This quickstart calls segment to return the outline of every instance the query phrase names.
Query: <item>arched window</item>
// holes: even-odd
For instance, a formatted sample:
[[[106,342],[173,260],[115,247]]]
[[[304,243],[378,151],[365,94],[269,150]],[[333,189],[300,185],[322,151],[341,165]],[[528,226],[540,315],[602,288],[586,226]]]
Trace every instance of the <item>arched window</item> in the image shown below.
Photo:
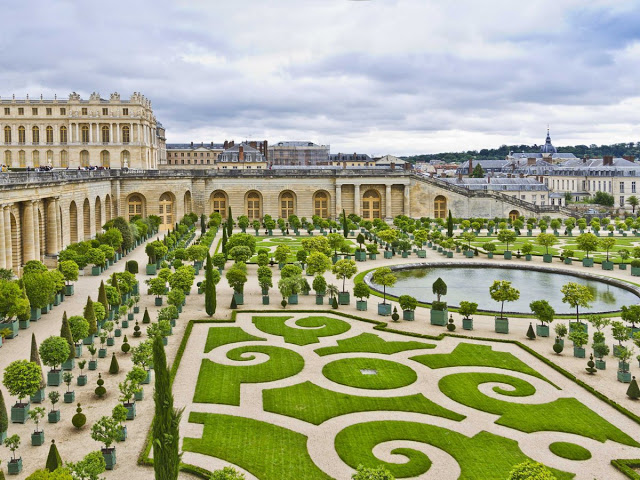
[[[11,168],[12,164],[12,152],[8,150],[6,152],[5,150],[4,160],[4,164]]]
[[[288,219],[290,215],[294,215],[294,201],[295,201],[293,193],[289,191],[281,193],[280,200],[280,217],[284,219]]]
[[[184,213],[187,214],[192,212],[192,199],[190,191],[186,191],[184,195]]]
[[[121,152],[121,168],[127,168],[129,167],[130,159],[130,155],[129,151],[125,150]]]
[[[68,153],[66,150],[62,150],[64,151],[61,151],[60,156],[61,167],[63,168],[67,168],[69,166],[68,157]]]
[[[101,139],[102,143],[109,143],[110,139],[109,140],[110,135],[110,131],[109,126],[105,126],[107,125],[101,127]]]
[[[46,155],[46,157],[47,165],[52,166],[53,166],[53,151],[51,150],[47,150]]]
[[[24,150],[21,150],[17,153],[19,153],[19,167],[24,168],[26,167],[26,154]]]
[[[12,140],[11,137],[12,137],[11,133],[11,127],[9,126],[5,126],[4,129],[4,141],[6,144],[10,144]]]
[[[379,191],[372,189],[366,191],[363,197],[362,204],[363,208],[362,209],[363,218],[370,220],[378,218],[381,218],[381,200],[380,196]]]
[[[247,194],[246,207],[247,215],[250,220],[261,220],[261,202],[259,193],[255,191],[252,191]]]
[[[211,201],[211,209],[212,213],[215,212],[219,213],[223,219],[226,219],[227,211],[227,198],[225,193],[221,191],[216,191],[212,194]]]
[[[519,211],[515,210],[513,210],[509,212],[509,218],[511,222],[512,222],[518,219],[519,215],[520,217]]]
[[[81,142],[86,144],[89,143],[90,133],[88,125],[83,125],[81,128]]]
[[[107,150],[103,150],[100,154],[101,162],[102,167],[109,167],[110,165],[110,160],[109,153]]]
[[[40,159],[39,152],[38,150],[34,150],[32,153],[32,166],[35,167],[39,167],[40,165]]]
[[[18,141],[20,144],[24,144],[26,141],[26,131],[24,126],[19,126],[18,129]]]
[[[329,195],[325,191],[315,192],[314,199],[314,214],[324,219],[329,218]]]
[[[122,142],[126,144],[130,143],[130,127],[126,125],[122,127]]]
[[[434,218],[447,218],[447,198],[441,195],[438,195],[434,201]]]
[[[48,144],[52,144],[54,140],[53,139],[53,127],[49,126],[47,126],[46,129],[46,143]]]
[[[70,241],[73,243],[78,242],[78,224],[77,207],[75,201],[71,201],[69,209],[69,225]]]
[[[89,152],[86,150],[84,150],[80,152],[80,166],[83,167],[88,167],[90,164],[89,156]]]
[[[67,127],[63,126],[60,129],[60,143],[66,144],[68,141],[67,131]]]
[[[143,203],[140,195],[134,194],[129,197],[128,202],[128,212],[129,220],[136,216],[142,216],[142,207]]]
[[[161,227],[165,229],[171,228],[173,224],[173,200],[171,194],[166,192],[161,195],[159,202],[159,215],[162,219],[162,223]]]
[[[32,143],[34,144],[38,144],[39,142],[39,127],[35,126],[33,127],[32,128]]]

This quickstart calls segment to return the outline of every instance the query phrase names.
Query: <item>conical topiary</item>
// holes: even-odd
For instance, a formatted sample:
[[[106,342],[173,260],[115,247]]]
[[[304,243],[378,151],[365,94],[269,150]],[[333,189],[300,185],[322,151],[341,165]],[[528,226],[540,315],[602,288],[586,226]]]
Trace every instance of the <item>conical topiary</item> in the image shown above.
[[[232,299],[230,307],[232,309],[237,309],[237,303],[235,297],[235,295],[232,295]]]
[[[106,388],[102,385],[104,385],[104,381],[101,377],[101,373],[99,373],[99,377],[97,381],[97,383],[98,387],[94,391],[97,396],[101,398],[106,394]]]
[[[532,325],[531,321],[526,334],[526,335],[530,340],[534,340],[536,337],[536,335],[532,326]]]
[[[144,311],[142,323],[144,324],[148,324],[151,323],[150,316],[146,307],[145,309],[145,313]]]
[[[57,469],[63,466],[63,463],[61,457],[55,444],[55,440],[52,440],[46,463],[46,468],[49,472],[53,472]]]
[[[116,273],[115,271],[112,275],[110,284],[113,287],[117,290],[119,296],[120,294],[121,296],[121,292],[119,287],[119,283],[117,279]]]
[[[106,290],[105,288],[104,281],[101,281],[101,283],[99,289],[98,301],[102,304],[105,310],[105,312],[109,312],[109,306],[106,294]]]
[[[30,357],[30,361],[37,364],[39,366],[41,375],[40,389],[44,389],[46,386],[46,382],[42,368],[41,360],[39,355],[38,348],[34,332],[32,334],[31,347]]]
[[[635,400],[636,399],[640,398],[640,389],[637,384],[636,377],[634,376],[631,381],[626,393],[628,397]]]
[[[8,416],[6,407],[3,395],[2,390],[0,390],[0,432],[6,432],[8,428]]]
[[[112,374],[117,374],[119,371],[119,365],[117,359],[115,355],[115,352],[113,352],[112,355],[111,363],[109,369],[109,373]]]
[[[134,331],[133,336],[136,337],[140,337],[141,335],[141,329],[137,320],[136,320],[134,328]]]
[[[128,353],[131,347],[129,346],[127,335],[125,335],[124,338],[123,344],[121,345],[121,349],[123,353]]]
[[[67,318],[66,311],[63,314],[61,330],[60,337],[65,338],[69,345],[69,355],[68,360],[71,360],[75,358],[75,346]]]
[[[76,413],[72,418],[72,423],[76,429],[79,429],[83,427],[86,423],[86,416],[82,412],[81,404],[79,402],[77,405]]]
[[[83,317],[88,321],[89,325],[89,335],[91,336],[97,333],[97,325],[94,308],[93,307],[93,303],[90,296],[87,297],[87,302],[84,309],[83,313]]]
[[[592,355],[591,353],[590,358],[587,364],[588,366],[586,369],[587,372],[592,375],[598,371],[594,368],[595,364],[593,360],[593,353]]]
[[[334,309],[338,309],[338,304],[337,297],[334,296],[332,300],[332,308]]]

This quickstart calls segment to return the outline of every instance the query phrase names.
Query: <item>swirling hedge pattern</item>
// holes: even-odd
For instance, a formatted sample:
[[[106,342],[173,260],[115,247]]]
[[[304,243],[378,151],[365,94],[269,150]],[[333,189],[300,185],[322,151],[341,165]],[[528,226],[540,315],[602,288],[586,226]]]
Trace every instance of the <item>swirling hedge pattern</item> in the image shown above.
[[[295,325],[302,328],[294,328],[285,324],[286,321],[294,317],[288,316],[253,316],[253,322],[258,329],[266,333],[284,337],[285,342],[297,345],[306,345],[319,342],[318,338],[329,336],[338,335],[346,332],[351,328],[349,323],[335,318],[322,316],[311,316],[299,319],[295,321]]]

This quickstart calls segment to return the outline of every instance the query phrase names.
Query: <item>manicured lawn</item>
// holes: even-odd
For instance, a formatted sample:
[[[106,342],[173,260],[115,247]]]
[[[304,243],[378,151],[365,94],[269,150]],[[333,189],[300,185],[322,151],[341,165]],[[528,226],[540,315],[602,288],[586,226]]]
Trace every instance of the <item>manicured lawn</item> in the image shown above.
[[[252,320],[256,327],[263,332],[284,337],[286,343],[298,345],[306,345],[319,342],[318,338],[329,336],[338,335],[348,331],[351,327],[349,323],[332,317],[318,316],[311,316],[299,319],[295,323],[299,328],[293,328],[285,325],[285,321],[289,320],[292,316],[254,316]]]
[[[183,444],[184,450],[219,458],[243,468],[258,478],[263,479],[300,480],[330,480],[331,478],[323,472],[314,464],[307,451],[307,437],[303,435],[281,427],[248,418],[217,414],[191,412],[189,422],[204,424],[203,438],[185,438]]]
[[[368,333],[363,333],[357,336],[345,339],[337,340],[337,346],[325,347],[314,350],[318,355],[322,356],[334,354],[362,352],[377,353],[385,354],[389,355],[408,350],[425,349],[431,349],[435,348],[435,344],[413,341],[387,341],[374,334]]]
[[[201,365],[193,401],[197,403],[216,403],[232,405],[240,405],[240,387],[242,383],[258,383],[275,381],[295,375],[301,371],[304,366],[304,359],[297,353],[281,347],[263,345],[238,347],[228,352],[227,357],[232,360],[241,361],[248,361],[254,359],[253,353],[263,353],[268,355],[269,359],[262,363],[250,366],[238,365],[223,365],[204,359]],[[242,356],[245,352],[248,355]]]
[[[493,389],[499,393],[514,396],[526,396],[534,393],[536,389],[525,381],[508,375],[477,372],[448,375],[440,380],[438,386],[443,393],[453,400],[469,407],[501,416],[495,423],[528,433],[542,431],[556,431],[577,434],[602,442],[609,440],[632,446],[640,446],[636,441],[574,398],[560,398],[550,403],[536,404],[517,404],[488,397],[478,390],[478,385],[490,382],[496,382],[512,385],[517,390],[513,391]]]
[[[546,378],[512,354],[507,352],[495,351],[490,346],[466,343],[459,343],[451,353],[447,354],[430,354],[413,357],[411,359],[429,367],[433,369],[463,366],[476,366],[491,367],[515,371],[531,375],[539,378],[548,382]]]
[[[461,469],[460,480],[499,479],[506,479],[514,465],[524,462],[528,458],[520,449],[516,441],[482,431],[473,437],[468,437],[456,432],[432,425],[402,421],[376,421],[352,425],[339,432],[335,440],[336,450],[343,461],[355,469],[360,464],[371,467],[382,464],[398,478],[417,477],[428,471],[431,465],[429,458],[421,452],[408,448],[396,448],[392,453],[403,454],[408,458],[408,463],[391,463],[381,462],[372,452],[375,446],[381,443],[396,440],[405,440],[430,444],[450,454],[458,463]],[[571,479],[574,475],[554,470],[554,473],[559,480]]]
[[[550,443],[549,448],[551,452],[560,457],[572,460],[582,461],[590,459],[592,456],[590,451],[583,447],[579,445],[573,443],[565,442],[555,442],[551,444]]]
[[[290,232],[290,236],[284,236],[279,235],[269,236],[256,236],[256,252],[261,248],[265,248],[269,250],[269,254],[271,257],[278,245],[285,244],[291,248],[291,254],[287,257],[287,262],[293,262],[297,261],[296,256],[297,252],[302,249],[301,241],[305,238],[310,238],[306,231],[300,231],[300,236],[296,236],[291,229]],[[346,240],[349,243],[352,251],[357,244],[351,238]],[[248,261],[254,263],[257,259],[257,254]],[[315,232],[313,236],[321,236],[320,232]],[[254,233],[254,231],[248,229],[246,233]],[[274,229],[274,234],[277,232]]]
[[[381,390],[398,388],[413,384],[417,379],[417,375],[414,370],[402,364],[386,360],[362,357],[363,358],[347,358],[334,361],[324,366],[322,372],[325,377],[334,382],[344,385],[357,388]],[[362,373],[367,370],[375,371],[374,374]]]
[[[326,389],[309,382],[305,382],[297,385],[263,391],[263,403],[265,411],[281,414],[302,420],[313,424],[318,425],[331,418],[351,413],[370,411],[399,411],[420,413],[442,417],[457,421],[464,420],[464,416],[440,406],[420,394],[398,397],[364,397],[339,393]]]
[[[209,329],[205,349],[205,354],[220,346],[233,343],[266,340],[263,338],[257,337],[247,333],[241,327],[213,327]]]

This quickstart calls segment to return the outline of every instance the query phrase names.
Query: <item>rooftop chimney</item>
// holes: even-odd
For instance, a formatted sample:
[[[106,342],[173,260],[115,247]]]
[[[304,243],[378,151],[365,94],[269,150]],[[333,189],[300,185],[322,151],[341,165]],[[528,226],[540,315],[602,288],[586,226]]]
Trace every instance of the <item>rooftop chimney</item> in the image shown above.
[[[473,158],[471,158],[469,159],[468,168],[468,175],[471,176],[473,172]]]
[[[238,151],[238,160],[241,162],[245,161],[244,160],[244,152],[243,147],[244,146],[240,145]]]
[[[527,160],[527,164],[528,166],[532,166],[536,164],[536,158],[534,157],[529,157]]]
[[[633,162],[635,161],[635,156],[631,155],[623,155],[622,159],[623,158],[628,161]]]
[[[587,164],[586,163],[589,158],[589,156],[585,154],[583,157],[582,162],[583,160],[583,164]]]
[[[613,164],[613,156],[608,155],[604,155],[606,156],[603,156],[603,166],[612,166]]]
[[[228,146],[228,142],[229,141],[225,140],[223,146],[223,147],[225,150],[229,148]]]
[[[214,144],[213,140],[211,143],[210,141],[211,148],[213,148]]]
[[[390,165],[391,170],[395,170],[395,163],[393,162],[391,162]]]
[[[194,146],[194,142],[192,142],[190,144],[192,148]]]

